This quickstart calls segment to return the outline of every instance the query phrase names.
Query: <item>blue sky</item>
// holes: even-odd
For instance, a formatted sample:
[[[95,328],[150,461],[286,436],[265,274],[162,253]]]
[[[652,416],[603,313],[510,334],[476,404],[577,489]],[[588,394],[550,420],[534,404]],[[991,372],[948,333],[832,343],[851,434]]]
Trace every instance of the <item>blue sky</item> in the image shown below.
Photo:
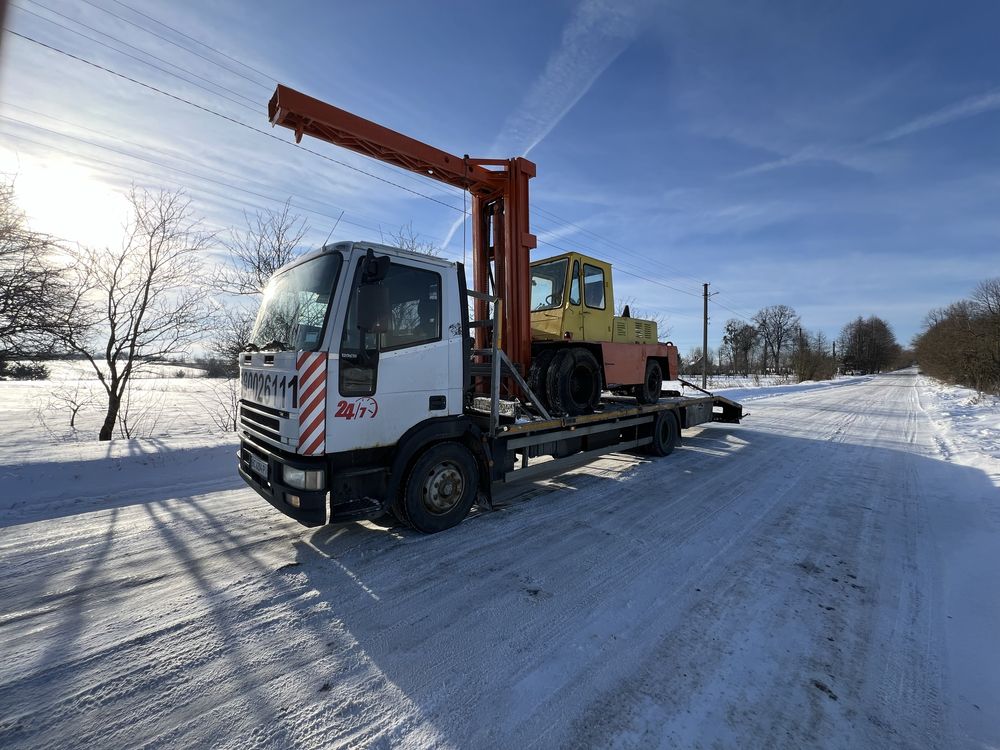
[[[500,157],[525,153],[539,165],[533,189],[533,227],[541,241],[536,258],[573,248],[608,259],[617,266],[616,293],[666,317],[682,353],[700,343],[701,281],[712,283],[712,346],[725,321],[780,302],[796,308],[807,328],[833,335],[853,316],[876,314],[887,319],[905,344],[929,309],[965,296],[980,279],[1000,275],[1000,7],[997,3],[847,2],[508,2],[503,13],[476,3],[299,3],[11,0],[6,27],[265,130],[265,105],[276,80],[455,153]],[[457,259],[462,256],[462,193],[316,142],[308,147],[424,194],[420,196],[303,152],[7,33],[0,50],[0,169],[14,171],[37,228],[86,242],[112,242],[123,215],[117,194],[131,183],[186,188],[209,226],[238,224],[242,210],[276,205],[288,197],[310,223],[309,242],[321,243],[343,210],[333,239],[373,239],[406,223]],[[138,48],[179,67],[204,90],[41,19],[40,15],[141,58]],[[212,45],[200,47],[178,31]]]

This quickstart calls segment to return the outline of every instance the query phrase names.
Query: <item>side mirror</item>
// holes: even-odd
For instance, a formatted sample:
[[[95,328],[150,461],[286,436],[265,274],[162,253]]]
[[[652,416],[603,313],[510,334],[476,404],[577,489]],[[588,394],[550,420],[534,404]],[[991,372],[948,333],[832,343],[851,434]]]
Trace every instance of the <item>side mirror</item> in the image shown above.
[[[361,284],[373,284],[382,281],[387,275],[390,263],[390,256],[385,256],[375,257],[373,249],[368,248],[362,270]]]
[[[364,331],[377,333],[384,332],[388,327],[389,303],[388,289],[380,284],[368,283],[360,286],[358,290],[358,315],[357,326]]]

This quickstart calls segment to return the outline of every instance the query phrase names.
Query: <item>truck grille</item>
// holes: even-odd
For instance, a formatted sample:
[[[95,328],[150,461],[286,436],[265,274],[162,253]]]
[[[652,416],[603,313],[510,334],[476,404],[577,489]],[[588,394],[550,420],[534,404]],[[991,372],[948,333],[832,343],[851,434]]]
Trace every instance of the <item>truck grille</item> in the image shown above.
[[[240,405],[240,424],[244,427],[265,435],[280,442],[280,422],[278,418],[263,412],[263,407],[243,401]]]

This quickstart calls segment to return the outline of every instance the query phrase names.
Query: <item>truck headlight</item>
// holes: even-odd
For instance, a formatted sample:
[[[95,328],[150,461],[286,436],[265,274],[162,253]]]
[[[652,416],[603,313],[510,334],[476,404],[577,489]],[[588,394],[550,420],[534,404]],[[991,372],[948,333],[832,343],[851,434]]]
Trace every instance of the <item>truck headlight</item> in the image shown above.
[[[306,490],[318,490],[323,488],[323,478],[324,472],[321,470],[309,470],[301,469],[289,466],[283,466],[283,477],[286,484],[293,487]]]

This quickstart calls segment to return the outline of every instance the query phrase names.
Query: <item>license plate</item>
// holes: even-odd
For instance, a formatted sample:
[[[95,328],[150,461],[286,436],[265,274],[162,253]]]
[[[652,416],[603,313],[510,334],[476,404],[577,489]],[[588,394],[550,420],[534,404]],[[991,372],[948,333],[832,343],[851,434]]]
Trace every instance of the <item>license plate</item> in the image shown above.
[[[268,475],[268,463],[267,461],[256,456],[257,455],[250,454],[250,467],[253,472],[266,479]]]

